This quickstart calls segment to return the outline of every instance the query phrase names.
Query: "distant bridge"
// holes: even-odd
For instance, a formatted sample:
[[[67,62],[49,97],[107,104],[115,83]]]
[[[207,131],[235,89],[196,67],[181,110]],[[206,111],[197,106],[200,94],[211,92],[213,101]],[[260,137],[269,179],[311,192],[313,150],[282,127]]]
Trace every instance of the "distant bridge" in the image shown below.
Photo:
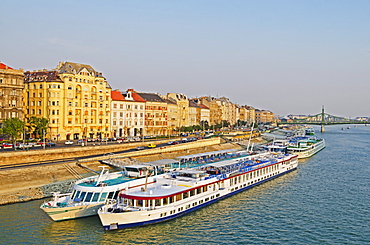
[[[322,112],[318,114],[306,117],[306,118],[300,119],[296,119],[292,120],[294,121],[281,123],[282,124],[304,124],[321,125],[321,132],[325,132],[324,125],[346,124],[366,124],[370,123],[369,121],[361,121],[340,117],[335,116],[325,113],[324,109],[324,105],[322,108]]]

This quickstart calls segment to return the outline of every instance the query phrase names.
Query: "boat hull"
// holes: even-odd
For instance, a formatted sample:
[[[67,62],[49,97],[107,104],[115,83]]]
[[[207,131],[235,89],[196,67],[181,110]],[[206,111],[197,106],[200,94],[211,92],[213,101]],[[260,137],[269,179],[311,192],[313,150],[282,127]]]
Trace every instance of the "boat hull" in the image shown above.
[[[87,205],[82,205],[69,207],[55,208],[45,207],[41,207],[41,208],[52,220],[56,221],[60,221],[73,219],[91,216],[96,215],[99,208],[105,204],[103,203],[93,203],[95,204]]]

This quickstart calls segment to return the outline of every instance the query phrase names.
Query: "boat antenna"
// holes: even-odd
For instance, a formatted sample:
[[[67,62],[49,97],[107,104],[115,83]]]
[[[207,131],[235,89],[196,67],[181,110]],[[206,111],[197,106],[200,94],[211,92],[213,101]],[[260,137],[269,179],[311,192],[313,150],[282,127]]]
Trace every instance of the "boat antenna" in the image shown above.
[[[249,148],[251,139],[253,132],[254,127],[254,123],[253,121],[252,125],[249,138],[247,147],[247,151],[249,151]]]

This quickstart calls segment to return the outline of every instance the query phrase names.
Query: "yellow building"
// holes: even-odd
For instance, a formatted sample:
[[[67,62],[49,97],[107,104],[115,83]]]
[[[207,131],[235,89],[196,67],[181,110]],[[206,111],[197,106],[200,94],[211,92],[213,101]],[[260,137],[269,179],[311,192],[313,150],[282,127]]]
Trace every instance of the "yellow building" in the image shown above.
[[[178,121],[177,119],[178,124],[177,127],[179,128],[183,127],[192,126],[193,125],[189,124],[189,102],[187,96],[183,94],[179,93],[167,93],[167,99],[170,99],[176,102],[178,109],[177,108],[177,113]]]
[[[69,62],[60,62],[57,68],[51,71],[43,70],[25,73],[25,82],[26,86],[25,95],[25,99],[27,118],[34,116],[39,117],[43,117],[49,120],[49,129],[47,133],[47,138],[54,140],[69,140],[103,138],[110,137],[110,124],[111,88],[101,73],[94,70],[90,65],[80,64]]]
[[[170,130],[168,124],[168,112],[167,103],[160,95],[153,93],[149,93],[135,92],[145,103],[145,135],[149,136],[153,136],[168,135]]]
[[[4,120],[10,118],[18,118],[23,121],[23,102],[22,100],[23,96],[22,92],[24,87],[24,73],[22,69],[18,70],[12,68],[0,62],[0,128],[1,128]]]
[[[221,123],[222,119],[222,109],[219,103],[216,98],[210,96],[206,96],[198,99],[200,102],[200,104],[205,105],[208,109],[209,107],[209,125],[211,126],[216,125]]]
[[[259,123],[271,123],[275,122],[275,115],[271,111],[265,110],[260,110],[256,109],[255,112],[256,118],[256,122]]]
[[[178,107],[176,101],[175,101],[171,99],[165,99],[166,103],[167,101],[168,115],[168,130],[170,135],[175,134],[179,129],[178,124],[179,126],[178,117]]]

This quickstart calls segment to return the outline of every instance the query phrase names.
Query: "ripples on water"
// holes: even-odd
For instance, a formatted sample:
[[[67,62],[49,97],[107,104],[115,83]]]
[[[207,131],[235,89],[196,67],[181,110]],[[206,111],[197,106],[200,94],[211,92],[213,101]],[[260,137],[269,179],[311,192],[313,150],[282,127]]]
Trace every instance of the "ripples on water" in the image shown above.
[[[326,139],[327,147],[322,151],[309,159],[301,161],[298,170],[192,213],[174,220],[155,225],[131,229],[103,232],[98,216],[62,222],[52,222],[39,208],[42,200],[4,206],[0,206],[1,221],[0,226],[0,244],[370,244],[369,219],[369,198],[370,169],[369,165],[370,127],[360,126],[342,131],[340,126],[326,127],[326,133],[317,135]]]

